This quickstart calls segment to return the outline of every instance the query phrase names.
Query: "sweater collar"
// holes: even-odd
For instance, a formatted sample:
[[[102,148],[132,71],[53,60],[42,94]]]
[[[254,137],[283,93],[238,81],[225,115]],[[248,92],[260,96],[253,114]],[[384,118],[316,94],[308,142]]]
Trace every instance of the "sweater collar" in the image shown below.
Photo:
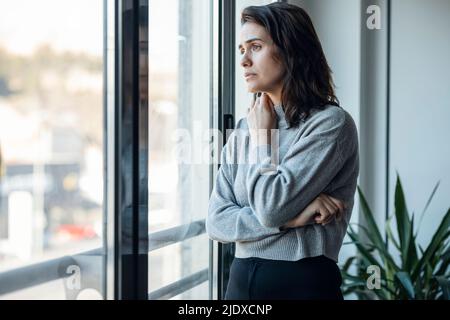
[[[285,113],[282,105],[280,104],[274,106],[274,110],[275,110],[277,116],[278,124],[279,128],[284,128],[288,129],[291,128],[287,122],[285,117]],[[305,113],[302,113],[300,117],[301,122],[305,122]]]
[[[278,124],[279,128],[284,128],[288,129],[289,128],[289,124],[287,122],[285,118],[285,114],[283,108],[284,107],[280,104],[274,106],[274,110],[275,110],[277,116]]]

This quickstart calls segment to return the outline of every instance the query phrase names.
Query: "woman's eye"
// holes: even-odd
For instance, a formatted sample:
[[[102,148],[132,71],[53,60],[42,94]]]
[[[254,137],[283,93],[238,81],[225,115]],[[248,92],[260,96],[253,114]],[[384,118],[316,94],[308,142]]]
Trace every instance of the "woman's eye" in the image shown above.
[[[257,51],[262,48],[261,47],[260,45],[252,45],[251,48],[252,51]],[[243,49],[239,51],[242,56],[245,52],[245,49]]]

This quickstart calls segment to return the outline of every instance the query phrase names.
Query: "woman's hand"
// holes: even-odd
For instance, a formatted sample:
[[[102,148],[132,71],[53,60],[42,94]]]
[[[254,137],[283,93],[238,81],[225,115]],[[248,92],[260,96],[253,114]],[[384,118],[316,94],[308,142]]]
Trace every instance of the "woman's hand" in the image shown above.
[[[248,109],[247,120],[251,142],[254,147],[261,145],[270,144],[271,142],[270,135],[271,137],[271,129],[276,129],[276,114],[274,110],[273,103],[269,97],[266,93],[262,93],[262,95],[256,99],[252,106]]]
[[[342,218],[346,207],[345,203],[339,200],[328,195],[322,193],[316,198],[298,215],[283,226],[283,228],[294,228],[304,226],[313,221],[324,226],[332,221],[334,218],[339,222]]]

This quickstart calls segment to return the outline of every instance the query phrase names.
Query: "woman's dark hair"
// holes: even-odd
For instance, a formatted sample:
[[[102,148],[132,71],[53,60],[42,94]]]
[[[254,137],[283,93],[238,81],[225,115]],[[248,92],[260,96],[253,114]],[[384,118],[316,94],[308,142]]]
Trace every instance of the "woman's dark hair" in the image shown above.
[[[304,10],[297,6],[281,2],[277,2],[262,6],[249,6],[242,11],[241,20],[242,25],[248,22],[253,22],[262,26],[268,31],[277,48],[275,59],[279,60],[284,65],[286,72],[283,81],[284,82],[281,99],[287,123],[291,126],[297,126],[301,120],[308,116],[312,108],[321,108],[328,104],[339,106],[339,101],[335,94],[332,73],[326,59],[320,42],[310,18]]]

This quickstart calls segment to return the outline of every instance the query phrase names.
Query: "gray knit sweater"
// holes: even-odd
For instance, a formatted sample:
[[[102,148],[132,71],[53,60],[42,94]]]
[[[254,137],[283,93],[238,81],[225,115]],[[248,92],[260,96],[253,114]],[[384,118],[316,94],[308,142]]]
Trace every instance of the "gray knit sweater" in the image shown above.
[[[359,168],[358,139],[356,126],[350,114],[341,108],[329,105],[322,109],[315,108],[297,127],[291,127],[287,124],[282,106],[275,107],[277,118],[277,130],[272,130],[272,143],[256,147],[250,145],[249,132],[246,118],[240,119],[221,152],[221,163],[210,199],[206,226],[207,234],[211,239],[224,243],[236,242],[235,256],[239,258],[256,257],[275,260],[295,261],[303,258],[324,255],[338,262],[338,256],[352,212]],[[342,200],[348,205],[343,219],[339,221],[334,220],[325,226],[310,221],[306,226],[288,229],[280,229],[280,227],[303,211],[321,192]]]

